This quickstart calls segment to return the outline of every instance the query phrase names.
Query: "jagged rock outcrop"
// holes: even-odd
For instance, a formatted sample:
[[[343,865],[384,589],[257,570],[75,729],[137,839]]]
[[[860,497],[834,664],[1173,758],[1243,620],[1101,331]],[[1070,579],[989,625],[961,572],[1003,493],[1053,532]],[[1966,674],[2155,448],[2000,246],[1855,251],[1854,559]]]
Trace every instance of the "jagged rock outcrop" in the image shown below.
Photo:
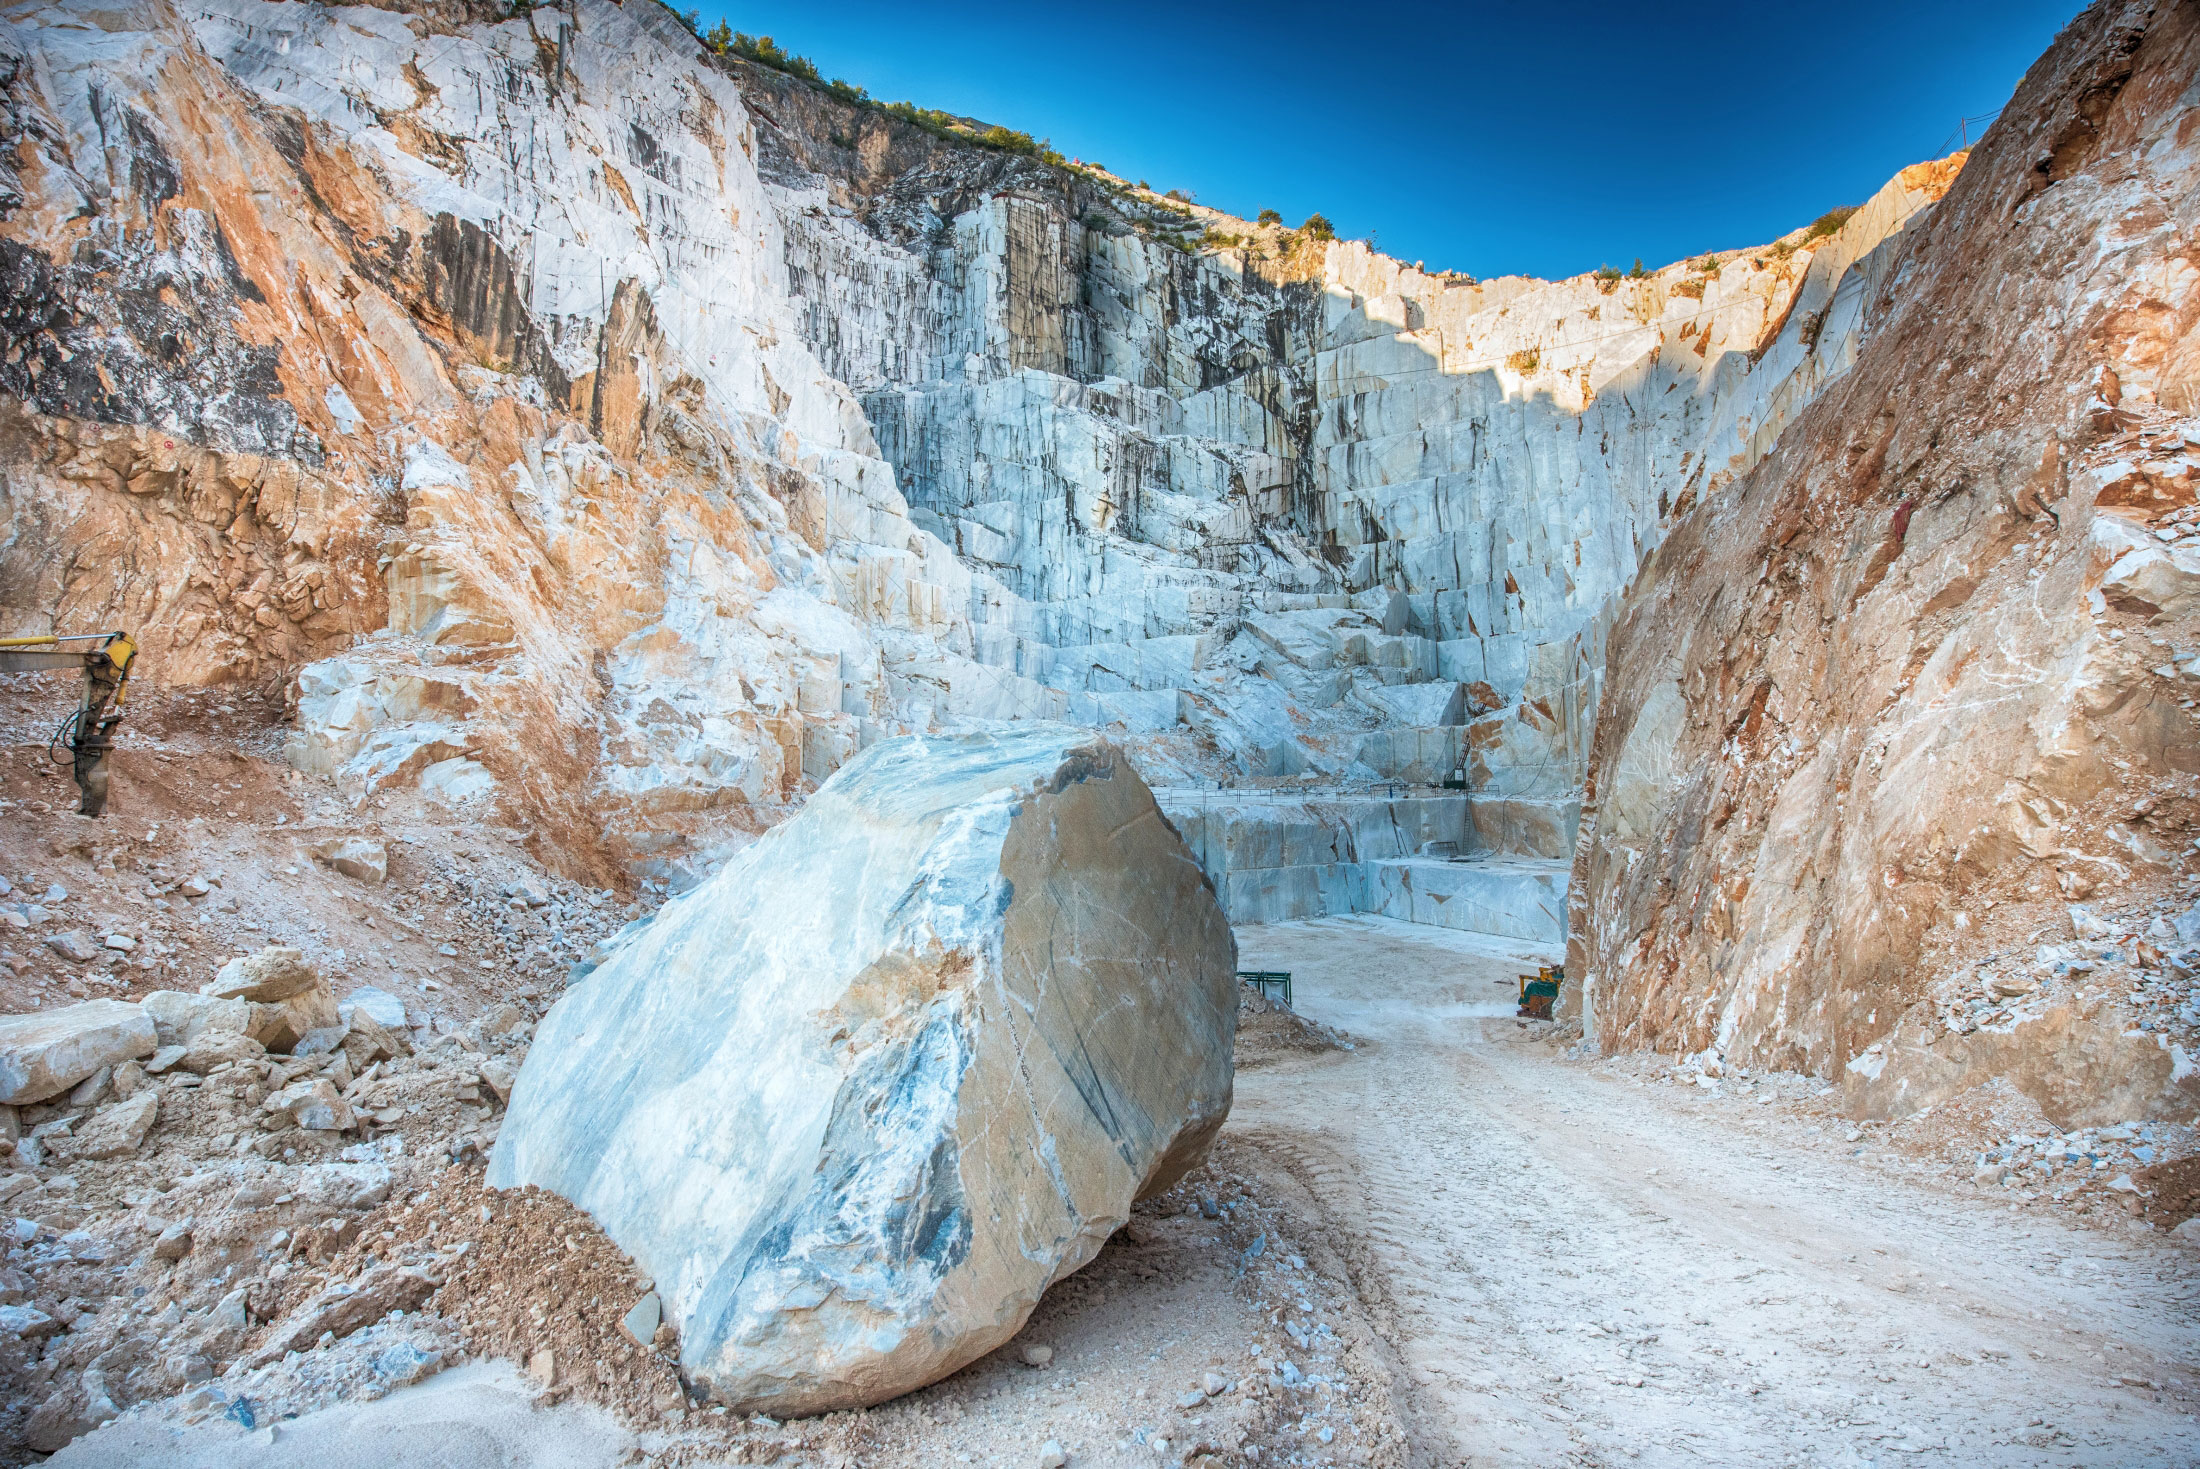
[[[16,11],[0,34],[0,84],[17,148],[0,179],[2,313],[0,617],[20,626],[125,624],[144,632],[146,680],[282,682],[297,698],[292,762],[360,794],[414,791],[466,813],[497,806],[563,864],[665,877],[705,871],[721,843],[766,825],[873,739],[1032,717],[1114,727],[1157,783],[1283,776],[1470,778],[1490,792],[1565,799],[1581,784],[1610,601],[1671,518],[1748,467],[1850,357],[1891,254],[1959,165],[1912,168],[1846,221],[1627,280],[1473,281],[1165,201],[1090,171],[970,145],[705,48],[650,0],[573,0],[520,15],[423,3],[313,10],[255,0],[119,13],[82,2]]]
[[[581,1204],[654,1279],[689,1375],[736,1408],[801,1413],[879,1402],[940,1378],[1008,1340],[1051,1284],[1086,1264],[1144,1194],[1166,1187],[1202,1156],[1230,1107],[1236,945],[1209,882],[1120,752],[1082,731],[1035,725],[1012,734],[884,741],[845,767],[798,812],[661,914],[545,1016],[514,1090],[489,1173],[495,1186],[540,1185]]]
[[[2102,999],[2200,967],[2162,916],[2191,901],[2175,887],[2191,860],[2200,754],[2193,699],[2200,680],[2200,556],[2193,473],[2200,432],[2200,283],[2190,251],[2200,193],[2200,9],[2113,2],[2089,9],[2030,73],[1943,201],[1899,237],[1869,286],[1853,368],[1801,412],[1763,463],[1697,504],[1650,556],[1616,618],[1573,891],[1573,970],[1606,1047],[1653,1046],[1846,1077],[1859,1114],[1912,1111],[1992,1073],[2014,1078],[2060,1121],[2196,1110],[2192,1058]]]

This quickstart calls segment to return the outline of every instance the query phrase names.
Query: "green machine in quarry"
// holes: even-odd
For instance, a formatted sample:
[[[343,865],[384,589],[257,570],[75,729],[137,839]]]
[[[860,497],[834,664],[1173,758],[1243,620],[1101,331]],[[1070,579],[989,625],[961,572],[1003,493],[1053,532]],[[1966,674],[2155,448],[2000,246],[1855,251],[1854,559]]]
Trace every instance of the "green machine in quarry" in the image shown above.
[[[1520,987],[1518,1017],[1546,1020],[1552,1019],[1554,1007],[1563,983],[1563,965],[1541,966],[1534,974],[1524,974],[1519,977]]]

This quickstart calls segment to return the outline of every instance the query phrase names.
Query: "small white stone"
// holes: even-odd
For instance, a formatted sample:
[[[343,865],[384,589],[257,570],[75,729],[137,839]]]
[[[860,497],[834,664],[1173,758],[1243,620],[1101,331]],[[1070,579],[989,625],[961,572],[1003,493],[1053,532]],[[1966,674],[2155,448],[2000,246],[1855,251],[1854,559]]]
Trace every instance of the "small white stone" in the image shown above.
[[[662,1320],[662,1306],[660,1296],[653,1290],[644,1294],[622,1319],[622,1328],[630,1339],[643,1346],[650,1346]]]

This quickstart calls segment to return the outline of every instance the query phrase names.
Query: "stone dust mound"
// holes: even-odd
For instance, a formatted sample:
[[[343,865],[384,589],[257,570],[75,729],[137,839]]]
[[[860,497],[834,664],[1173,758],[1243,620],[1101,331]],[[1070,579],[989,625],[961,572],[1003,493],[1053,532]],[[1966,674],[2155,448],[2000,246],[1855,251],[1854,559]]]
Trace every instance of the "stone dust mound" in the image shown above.
[[[1293,1056],[1305,1056],[1356,1049],[1356,1042],[1341,1031],[1306,1017],[1248,987],[1241,988],[1236,1050],[1237,1068],[1243,1070],[1270,1065]]]

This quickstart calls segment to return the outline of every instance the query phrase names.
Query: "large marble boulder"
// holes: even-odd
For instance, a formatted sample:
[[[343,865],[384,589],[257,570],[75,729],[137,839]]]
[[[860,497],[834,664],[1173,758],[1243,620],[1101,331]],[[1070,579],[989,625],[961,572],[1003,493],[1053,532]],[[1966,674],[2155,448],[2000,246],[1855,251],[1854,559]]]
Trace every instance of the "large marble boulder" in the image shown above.
[[[158,1043],[155,1022],[133,1003],[103,998],[62,1008],[0,1017],[0,1104],[22,1106],[53,1098],[104,1067],[153,1053]]]
[[[798,813],[662,912],[549,1012],[518,1079],[489,1171],[494,1186],[542,1185],[583,1206],[654,1278],[689,1375],[735,1408],[798,1415],[877,1402],[946,1376],[1014,1335],[1047,1287],[1087,1263],[1140,1197],[1168,1186],[1201,1157],[1231,1105],[1236,998],[1234,938],[1207,879],[1120,752],[1087,731],[1041,725],[1006,734],[885,741],[850,762]]]

